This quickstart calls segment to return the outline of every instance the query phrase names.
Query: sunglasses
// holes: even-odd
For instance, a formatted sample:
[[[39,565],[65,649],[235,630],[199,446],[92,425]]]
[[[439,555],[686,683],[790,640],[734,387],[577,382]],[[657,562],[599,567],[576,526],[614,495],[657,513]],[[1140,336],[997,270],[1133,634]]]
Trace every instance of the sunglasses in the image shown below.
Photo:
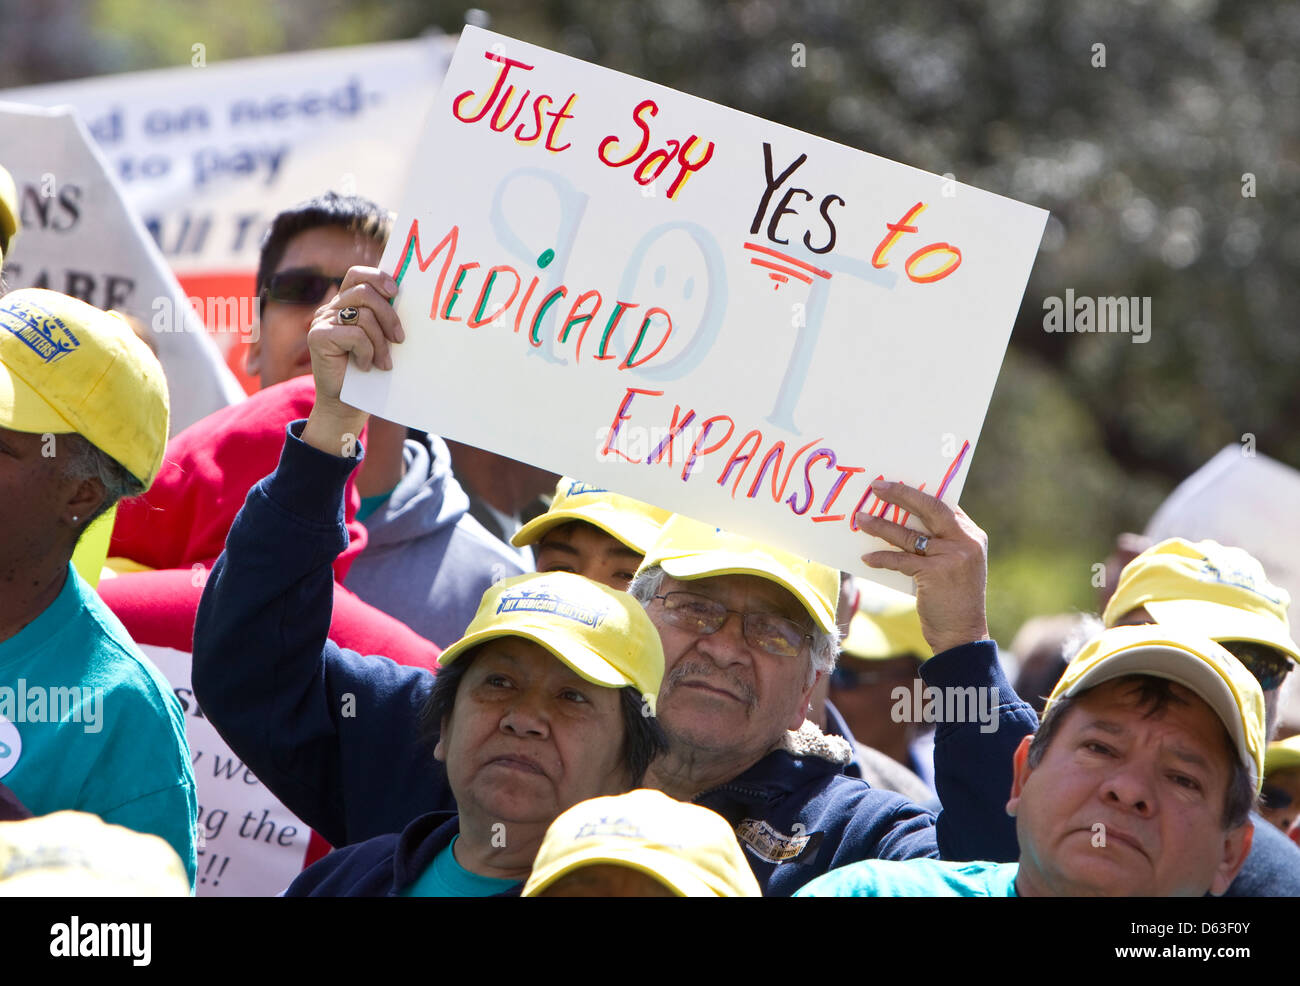
[[[728,615],[732,613],[742,616],[743,637],[748,644],[775,656],[792,658],[798,655],[805,640],[812,641],[812,636],[796,623],[778,615],[758,612],[743,613],[729,609],[716,600],[688,591],[677,591],[652,597],[662,601],[665,621],[678,628],[703,635],[710,635],[718,631],[724,624]]]
[[[1290,794],[1282,788],[1273,786],[1265,782],[1261,790],[1261,800],[1264,807],[1271,810],[1283,810],[1291,806],[1294,800]]]
[[[1262,690],[1269,691],[1279,687],[1294,666],[1294,661],[1275,649],[1251,642],[1237,641],[1221,642],[1225,648],[1236,657],[1258,681]]]
[[[338,290],[341,286],[343,277],[331,277],[311,268],[295,268],[278,272],[269,279],[265,292],[269,300],[290,304],[318,304],[328,289]]]

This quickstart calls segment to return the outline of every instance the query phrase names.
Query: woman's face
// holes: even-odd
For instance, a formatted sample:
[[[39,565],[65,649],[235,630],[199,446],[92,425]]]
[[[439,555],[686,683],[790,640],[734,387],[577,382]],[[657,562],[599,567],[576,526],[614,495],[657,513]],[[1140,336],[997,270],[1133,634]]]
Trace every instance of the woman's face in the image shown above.
[[[480,646],[458,686],[452,714],[446,719],[434,754],[446,764],[449,781],[462,815],[487,821],[548,824],[566,809],[589,798],[625,792],[631,787],[624,752],[624,721],[619,690],[596,685],[579,676],[544,647],[520,637],[502,637]]]

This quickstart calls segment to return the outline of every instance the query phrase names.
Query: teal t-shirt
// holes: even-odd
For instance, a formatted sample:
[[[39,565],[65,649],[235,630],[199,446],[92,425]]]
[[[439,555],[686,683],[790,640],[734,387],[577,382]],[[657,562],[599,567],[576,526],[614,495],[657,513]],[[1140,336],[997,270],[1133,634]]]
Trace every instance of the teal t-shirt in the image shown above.
[[[481,876],[464,869],[454,858],[454,846],[459,837],[458,834],[448,846],[439,852],[414,883],[400,894],[404,897],[480,897],[498,894],[518,885],[519,881]]]
[[[953,862],[930,859],[916,859],[904,861],[868,860],[830,871],[799,889],[794,897],[1014,897],[1018,863]]]
[[[358,522],[363,522],[380,509],[383,505],[392,495],[392,490],[382,494],[369,497],[362,497],[355,518]]]
[[[144,657],[116,617],[70,565],[64,587],[51,605],[15,636],[0,642],[0,778],[36,816],[67,809],[93,813],[107,822],[160,837],[176,849],[193,885],[196,873],[195,837],[197,806],[191,758],[180,705],[163,675]]]

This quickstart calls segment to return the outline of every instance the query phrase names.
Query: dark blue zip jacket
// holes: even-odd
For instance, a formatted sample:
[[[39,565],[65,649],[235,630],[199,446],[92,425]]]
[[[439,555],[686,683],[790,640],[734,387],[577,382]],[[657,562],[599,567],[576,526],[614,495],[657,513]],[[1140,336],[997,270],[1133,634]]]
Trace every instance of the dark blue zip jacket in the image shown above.
[[[397,896],[413,885],[438,854],[450,844],[459,831],[459,818],[456,812],[431,812],[414,820],[399,834],[385,835],[334,851],[301,873],[285,892],[285,896],[362,897]],[[497,896],[520,896],[524,884],[519,883]]]
[[[418,815],[455,808],[444,770],[418,738],[418,716],[434,678],[381,657],[362,657],[328,641],[333,559],[348,543],[341,512],[344,480],[361,459],[331,456],[299,441],[302,422],[293,423],[276,472],[253,486],[206,584],[195,627],[193,681],[202,710],[237,754],[287,807],[337,847],[402,830]],[[1019,858],[1013,820],[1005,814],[1015,746],[1037,726],[1033,710],[1017,698],[998,666],[996,644],[985,640],[956,648],[928,660],[921,672],[928,686],[998,689],[997,728],[983,733],[979,722],[939,724],[936,735],[936,780],[945,810],[939,815],[845,775],[840,760],[795,738],[789,749],[775,750],[727,785],[702,793],[695,800],[732,820],[766,895],[786,895],[832,867],[867,858],[899,859],[939,855],[946,859],[1011,861]]]

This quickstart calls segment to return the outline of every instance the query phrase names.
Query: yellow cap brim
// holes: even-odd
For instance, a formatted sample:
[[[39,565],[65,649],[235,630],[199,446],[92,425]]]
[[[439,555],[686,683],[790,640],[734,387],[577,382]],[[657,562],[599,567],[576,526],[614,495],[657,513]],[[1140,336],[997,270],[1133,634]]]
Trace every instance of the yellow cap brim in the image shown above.
[[[1265,760],[1265,776],[1275,772],[1300,767],[1300,736],[1293,736],[1286,740],[1275,742],[1266,747]]]
[[[40,394],[19,377],[7,366],[0,364],[0,426],[16,431],[27,433],[65,433],[76,432],[77,428],[52,407]]]
[[[728,552],[702,551],[679,557],[662,559],[657,563],[666,573],[674,578],[686,580],[727,575],[752,575],[775,582],[792,593],[797,598],[823,631],[830,633],[838,630],[834,612],[807,581],[789,579],[783,566],[774,561],[770,565],[764,564],[765,558],[760,554],[736,554]]]
[[[1217,641],[1241,640],[1254,642],[1279,649],[1300,663],[1300,649],[1288,635],[1286,627],[1277,619],[1234,606],[1197,600],[1148,601],[1144,606],[1157,623],[1183,627]]]
[[[903,626],[906,617],[893,613],[877,614],[858,611],[851,618],[849,632],[842,644],[841,649],[847,656],[866,661],[883,660],[913,655],[923,662],[933,656],[932,650],[926,642],[913,608],[910,620],[915,626]]]
[[[585,506],[548,511],[525,524],[511,539],[511,544],[518,548],[537,543],[550,530],[573,521],[582,521],[593,525],[631,549],[643,555],[658,537],[661,526],[626,511],[622,511],[606,503],[592,503]]]
[[[715,897],[720,895],[710,883],[700,878],[695,867],[664,849],[655,849],[640,844],[618,851],[607,844],[602,843],[574,851],[529,878],[522,895],[535,896],[563,877],[586,866],[604,864],[622,866],[640,871],[663,884],[680,897]]]
[[[490,641],[506,637],[518,637],[535,643],[543,647],[582,678],[599,686],[611,688],[634,687],[648,704],[651,714],[655,711],[656,695],[644,692],[639,685],[612,665],[597,652],[570,637],[532,627],[502,625],[486,628],[463,637],[442,652],[438,662],[440,666],[447,666],[471,649]]]

